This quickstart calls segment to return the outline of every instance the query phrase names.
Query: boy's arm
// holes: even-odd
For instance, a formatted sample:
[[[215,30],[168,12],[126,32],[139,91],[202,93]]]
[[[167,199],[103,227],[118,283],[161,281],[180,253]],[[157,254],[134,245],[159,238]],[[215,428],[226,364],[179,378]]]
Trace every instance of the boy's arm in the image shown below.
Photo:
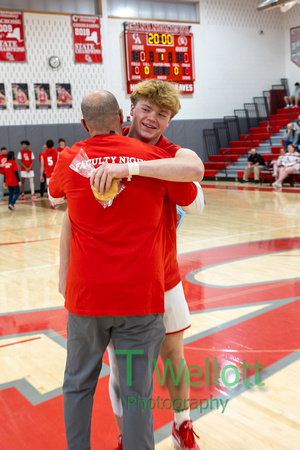
[[[22,158],[18,158],[19,164],[20,162],[21,169],[25,169],[26,172],[27,168],[23,163],[21,159]]]
[[[202,161],[195,152],[191,150],[180,148],[177,152],[174,158],[156,159],[157,160],[143,161],[138,163],[139,176],[161,179],[167,181],[189,182],[194,181],[201,181],[204,175],[204,167]],[[124,178],[129,176],[129,167],[127,163],[123,164],[104,164],[94,170],[90,178],[91,184],[95,184],[95,189],[102,194],[109,189],[113,178]]]
[[[44,178],[43,173],[44,175],[44,160],[43,156],[41,156],[40,165],[40,181],[43,182],[44,182]]]
[[[202,161],[194,151],[184,148],[180,148],[177,152],[174,158],[146,161],[139,163],[140,175],[141,176],[161,179],[167,181],[177,181],[181,182],[202,181],[204,174],[204,166]]]
[[[71,228],[68,214],[68,210],[66,210],[63,219],[61,232],[60,239],[60,253],[59,276],[59,291],[65,298],[66,282],[67,277],[69,264],[70,252]]]

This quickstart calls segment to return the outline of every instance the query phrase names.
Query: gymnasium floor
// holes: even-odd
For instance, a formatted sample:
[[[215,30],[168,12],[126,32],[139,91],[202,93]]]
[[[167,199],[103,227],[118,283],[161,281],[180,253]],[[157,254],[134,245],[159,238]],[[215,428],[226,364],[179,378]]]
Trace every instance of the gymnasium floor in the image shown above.
[[[200,436],[201,450],[282,449],[296,450],[300,448],[300,397],[299,384],[300,362],[300,281],[300,189],[284,189],[275,192],[272,188],[226,183],[203,182],[206,205],[204,215],[197,217],[186,217],[178,233],[179,262],[187,300],[191,311],[192,326],[185,334],[185,353],[190,372],[199,373],[190,380],[199,386],[191,387],[193,428]],[[6,201],[0,203],[0,270],[1,274],[0,345],[0,450],[60,450],[66,447],[64,432],[62,404],[62,383],[66,352],[66,314],[61,296],[57,293],[59,236],[64,209],[50,210],[47,200],[38,199],[33,205],[29,199],[17,204],[17,211],[9,213]],[[92,430],[92,449],[111,450],[116,447],[117,428],[114,422],[108,395],[108,363],[106,358],[95,396]],[[156,450],[173,449],[170,437],[173,415],[169,408],[166,389],[159,385],[159,377],[155,375],[153,399],[157,402],[154,412]],[[158,404],[158,395],[163,403]]]

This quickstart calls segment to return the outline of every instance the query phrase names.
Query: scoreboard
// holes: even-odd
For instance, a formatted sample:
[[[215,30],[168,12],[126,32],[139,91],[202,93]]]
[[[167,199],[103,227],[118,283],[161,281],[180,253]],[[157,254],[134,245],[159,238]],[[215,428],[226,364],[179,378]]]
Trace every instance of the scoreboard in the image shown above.
[[[134,90],[135,85],[141,81],[148,79],[156,79],[166,81],[171,81],[177,84],[181,93],[189,94],[194,92],[194,79],[195,81],[194,69],[193,36],[190,32],[190,27],[185,25],[174,25],[132,22],[124,22],[124,29],[125,54],[126,62],[127,86],[127,92],[130,93]]]

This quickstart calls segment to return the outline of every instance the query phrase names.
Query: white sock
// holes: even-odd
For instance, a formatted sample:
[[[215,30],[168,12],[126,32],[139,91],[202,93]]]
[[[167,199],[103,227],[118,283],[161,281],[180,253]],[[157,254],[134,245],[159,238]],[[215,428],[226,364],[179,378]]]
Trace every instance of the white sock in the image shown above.
[[[32,196],[34,193],[34,180],[32,176],[30,179],[29,177],[29,181],[31,193]]]
[[[175,412],[174,410],[174,418],[176,425],[177,429],[179,428],[181,424],[185,421],[190,420],[190,409],[187,409],[179,412]]]

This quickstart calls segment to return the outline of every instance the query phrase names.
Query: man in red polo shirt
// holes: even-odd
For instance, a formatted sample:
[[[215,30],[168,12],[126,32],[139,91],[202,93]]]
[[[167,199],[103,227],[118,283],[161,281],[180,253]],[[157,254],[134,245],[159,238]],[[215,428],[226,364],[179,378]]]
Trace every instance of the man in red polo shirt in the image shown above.
[[[83,125],[91,137],[62,152],[49,183],[49,194],[56,203],[67,196],[71,229],[71,249],[65,297],[65,305],[68,311],[68,343],[67,360],[63,390],[65,420],[68,449],[90,448],[90,427],[93,396],[101,368],[103,354],[111,338],[117,355],[122,402],[124,411],[123,428],[123,450],[154,449],[152,410],[147,408],[140,411],[137,400],[151,401],[152,392],[153,360],[157,358],[164,335],[163,315],[164,309],[164,240],[162,216],[165,195],[182,206],[190,205],[197,197],[197,187],[193,184],[170,183],[149,178],[135,177],[131,181],[123,180],[125,188],[115,199],[111,206],[104,209],[95,199],[90,187],[89,180],[72,171],[70,164],[82,148],[94,166],[104,161],[119,163],[125,159],[134,165],[137,161],[168,158],[169,154],[156,147],[146,145],[136,140],[121,136],[123,117],[116,100],[112,94],[105,91],[96,91],[86,96],[82,101]],[[132,362],[129,379],[127,355],[137,355]],[[128,397],[136,398],[136,405],[127,408]]]

